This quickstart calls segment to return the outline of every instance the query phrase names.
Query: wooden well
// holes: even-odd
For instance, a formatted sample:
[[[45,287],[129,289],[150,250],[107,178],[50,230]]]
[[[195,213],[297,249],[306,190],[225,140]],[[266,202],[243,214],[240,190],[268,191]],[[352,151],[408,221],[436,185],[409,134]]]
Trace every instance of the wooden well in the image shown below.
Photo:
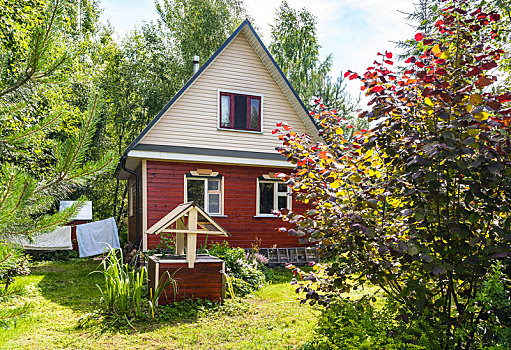
[[[170,255],[164,256],[159,254],[148,257],[148,269],[149,287],[154,291],[161,279],[168,280],[167,271],[176,283],[171,283],[161,295],[159,301],[159,305],[164,305],[179,301],[186,299],[206,299],[214,301],[220,301],[224,299],[225,295],[225,278],[223,273],[225,266],[223,260],[209,255],[204,255],[200,254],[196,256],[194,268],[189,268],[186,259],[186,255]]]

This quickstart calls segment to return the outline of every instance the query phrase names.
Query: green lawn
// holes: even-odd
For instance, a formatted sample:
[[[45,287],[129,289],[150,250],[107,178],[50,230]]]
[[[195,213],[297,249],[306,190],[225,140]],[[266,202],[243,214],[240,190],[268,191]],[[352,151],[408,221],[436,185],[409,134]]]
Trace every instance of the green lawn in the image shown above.
[[[11,300],[10,304],[21,304],[28,300],[32,305],[31,312],[19,319],[16,326],[6,330],[0,329],[0,349],[214,349],[279,349],[294,348],[310,339],[311,332],[315,325],[316,313],[312,308],[306,305],[299,305],[294,289],[287,281],[268,285],[243,300],[239,308],[231,301],[223,306],[212,308],[207,307],[191,308],[189,304],[178,308],[167,308],[165,321],[147,321],[134,324],[135,329],[127,327],[119,331],[108,330],[102,331],[99,322],[81,330],[76,329],[78,319],[84,315],[93,311],[100,294],[95,284],[99,284],[103,281],[100,274],[88,274],[98,267],[98,263],[87,260],[73,260],[66,262],[44,262],[34,266],[30,275],[18,278],[16,283],[24,285],[26,289],[21,297]]]

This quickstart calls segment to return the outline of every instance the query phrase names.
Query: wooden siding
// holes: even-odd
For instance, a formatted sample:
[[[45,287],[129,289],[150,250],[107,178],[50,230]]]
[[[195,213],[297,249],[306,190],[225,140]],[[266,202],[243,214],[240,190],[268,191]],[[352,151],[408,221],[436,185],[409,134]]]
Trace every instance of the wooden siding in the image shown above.
[[[256,199],[257,177],[270,172],[288,171],[288,169],[210,164],[206,165],[202,163],[184,163],[147,160],[147,227],[150,227],[184,201],[184,175],[199,168],[207,168],[222,175],[224,180],[224,217],[214,217],[215,221],[230,233],[231,237],[208,236],[208,243],[226,240],[233,246],[249,248],[256,243],[261,247],[295,247],[300,246],[298,238],[289,236],[286,232],[278,232],[277,228],[286,226],[281,219],[272,217],[256,217]],[[158,246],[160,235],[148,235],[148,250]],[[303,211],[306,207],[302,204],[293,200],[293,211]],[[199,235],[197,244],[204,244],[205,236]]]
[[[148,263],[149,278],[148,285],[154,291],[156,287],[156,278],[160,279],[164,281],[168,279],[168,275],[172,276],[177,285],[176,294],[175,287],[171,284],[168,286],[159,298],[159,305],[166,305],[186,299],[194,299],[198,298],[219,301],[223,300],[223,277],[221,272],[224,268],[224,263],[220,260],[217,262],[203,262],[197,261],[194,268],[189,269],[187,263],[170,263],[162,261],[157,265],[150,257]]]
[[[248,41],[244,34],[240,33],[209,66],[145,136],[140,143],[145,144],[195,147],[236,150],[251,150],[259,152],[275,152],[275,147],[281,145],[276,136],[270,132],[275,129],[277,122],[287,122],[299,133],[308,133],[308,130],[263,63]],[[262,110],[263,126],[262,133],[244,132],[218,129],[219,90],[231,92],[238,92],[256,95],[262,95]]]

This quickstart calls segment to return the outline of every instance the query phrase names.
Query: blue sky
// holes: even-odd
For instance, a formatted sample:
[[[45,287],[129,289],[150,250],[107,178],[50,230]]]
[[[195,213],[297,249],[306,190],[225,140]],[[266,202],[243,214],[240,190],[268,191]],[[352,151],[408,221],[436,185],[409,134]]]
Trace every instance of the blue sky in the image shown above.
[[[316,16],[319,41],[322,46],[321,53],[323,57],[331,53],[333,57],[333,74],[337,76],[348,69],[362,73],[376,58],[376,53],[387,50],[395,53],[395,45],[391,42],[413,37],[414,31],[405,21],[406,15],[397,10],[408,13],[413,12],[413,0],[287,0],[291,7],[298,9],[305,7]],[[143,21],[150,21],[157,18],[153,0],[102,0],[101,6],[104,10],[102,16],[103,21],[108,20],[121,35],[142,24]],[[280,5],[280,0],[245,0],[248,14],[253,18],[263,40],[265,44],[269,44],[270,38],[270,25],[274,20],[276,8]],[[348,90],[355,95],[359,95],[360,87],[359,82],[353,81],[348,84]]]

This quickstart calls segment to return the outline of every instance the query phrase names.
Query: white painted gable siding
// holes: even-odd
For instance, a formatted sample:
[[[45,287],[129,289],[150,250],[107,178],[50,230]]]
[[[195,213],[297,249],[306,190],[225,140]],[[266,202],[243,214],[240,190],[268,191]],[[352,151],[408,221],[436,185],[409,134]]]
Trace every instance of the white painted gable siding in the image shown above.
[[[288,122],[297,133],[308,133],[307,129],[250,44],[244,34],[240,32],[232,41],[168,110],[139,143],[144,144],[177,146],[273,153],[276,147],[281,145],[276,135],[270,132],[275,129],[277,122]],[[263,96],[262,110],[263,124],[262,133],[253,133],[218,129],[218,106],[219,90],[234,92],[238,91],[250,94]]]

